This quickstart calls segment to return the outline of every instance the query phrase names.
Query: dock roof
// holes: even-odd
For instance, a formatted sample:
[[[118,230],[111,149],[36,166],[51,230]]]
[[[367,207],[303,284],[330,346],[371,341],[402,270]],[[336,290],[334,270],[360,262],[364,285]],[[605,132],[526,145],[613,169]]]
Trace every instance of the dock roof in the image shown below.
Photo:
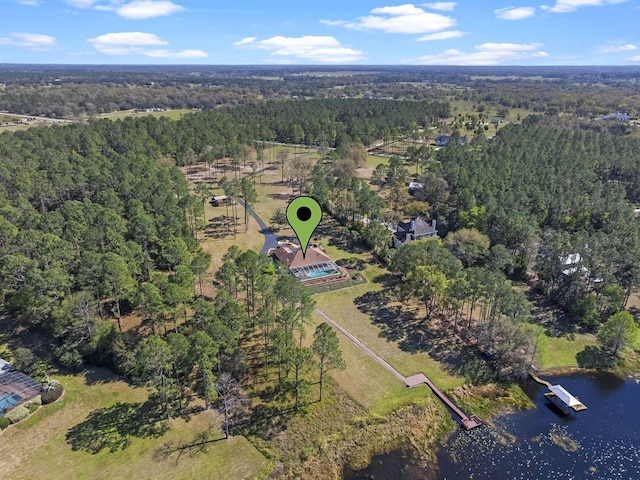
[[[555,385],[548,387],[551,392],[555,393],[556,397],[568,406],[571,407],[576,407],[583,404],[578,399],[572,395],[560,385]]]

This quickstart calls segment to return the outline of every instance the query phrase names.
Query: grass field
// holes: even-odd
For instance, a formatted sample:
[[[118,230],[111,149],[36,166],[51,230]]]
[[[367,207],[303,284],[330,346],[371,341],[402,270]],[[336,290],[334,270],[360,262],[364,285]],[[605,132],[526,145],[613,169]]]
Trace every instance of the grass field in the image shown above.
[[[214,238],[214,232],[198,231],[198,239],[203,249],[211,255],[211,264],[208,273],[213,274],[222,264],[222,258],[231,246],[235,245],[242,249],[252,249],[260,251],[264,243],[264,238],[256,221],[249,215],[248,230],[245,232],[244,217],[244,208],[238,203],[237,208],[238,223],[236,239],[232,232],[228,233],[226,229],[215,231],[221,235]],[[214,207],[205,201],[205,219],[209,222],[221,216],[231,215],[232,209],[224,206]],[[194,179],[204,178],[205,164],[200,164],[190,168],[190,174],[187,178],[192,189],[196,186]],[[217,183],[212,183],[212,195],[219,195],[223,192],[217,187]],[[205,294],[212,294],[211,288],[205,288]],[[182,167],[182,171],[186,174],[186,168]]]
[[[192,113],[199,110],[187,109],[176,109],[174,110],[169,110],[162,112],[137,112],[134,110],[119,111],[94,116],[99,119],[106,118],[114,120],[121,119],[128,117],[139,117],[144,116],[167,117],[171,119],[177,119],[186,113]]]
[[[440,387],[446,390],[464,383],[464,378],[454,376],[445,371],[442,365],[425,353],[412,353],[402,350],[395,341],[385,339],[379,326],[373,324],[369,316],[359,311],[353,299],[380,287],[373,282],[348,289],[335,291],[328,294],[319,294],[315,296],[318,306],[322,310],[383,358],[404,375],[409,376],[422,371],[428,376]]]
[[[334,370],[329,373],[340,387],[348,393],[350,397],[375,414],[384,415],[399,407],[416,401],[420,402],[426,395],[431,395],[431,391],[426,385],[410,389],[346,338],[344,335],[338,334],[341,348],[346,367],[344,370]],[[314,315],[313,328],[321,322],[320,317]],[[311,338],[312,331],[306,337]]]
[[[26,420],[4,431],[0,437],[4,460],[0,464],[0,478],[45,480],[50,479],[183,479],[215,478],[238,479],[246,478],[262,468],[268,462],[251,444],[242,437],[205,443],[199,448],[184,448],[163,459],[158,453],[161,446],[170,443],[174,449],[181,445],[197,443],[197,434],[209,430],[213,423],[216,431],[211,434],[211,441],[223,437],[217,432],[220,420],[216,412],[209,411],[192,416],[189,421],[178,419],[172,420],[168,432],[154,431],[144,422],[139,422],[137,414],[143,409],[148,397],[146,389],[134,387],[118,379],[107,370],[93,369],[79,375],[55,375],[66,388],[65,395],[57,402],[38,410]]]
[[[5,131],[17,131],[24,130],[35,127],[37,125],[13,125],[9,126],[4,126],[0,127],[0,133],[4,132]]]
[[[530,114],[536,113],[532,110],[516,108],[510,108],[508,111],[508,115],[504,118],[504,122],[497,125],[488,124],[489,129],[484,134],[491,136],[498,130],[502,128],[509,123],[519,123]],[[473,108],[474,102],[462,100],[450,100],[452,105],[452,111],[456,117],[459,113],[464,116],[471,114],[479,115],[479,112]],[[484,104],[486,109],[482,112],[484,114],[485,122],[490,122],[493,118],[497,117],[498,109],[497,107]],[[473,135],[473,132],[465,132],[470,135]]]
[[[547,337],[546,346],[542,348],[538,357],[541,368],[546,369],[561,368],[578,367],[576,355],[583,350],[587,346],[596,344],[595,336],[591,335],[576,334],[574,340],[570,340],[565,337]]]

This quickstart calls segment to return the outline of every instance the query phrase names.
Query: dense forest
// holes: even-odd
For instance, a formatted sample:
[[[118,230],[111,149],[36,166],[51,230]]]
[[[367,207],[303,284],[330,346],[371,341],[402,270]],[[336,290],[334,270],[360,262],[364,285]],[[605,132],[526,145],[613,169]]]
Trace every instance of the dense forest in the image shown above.
[[[637,222],[633,218],[633,203],[639,200],[638,168],[640,141],[600,130],[592,124],[546,116],[529,117],[522,125],[505,126],[491,142],[480,133],[465,145],[455,144],[435,153],[420,146],[376,169],[371,181],[381,192],[356,177],[355,169],[362,160],[362,146],[383,138],[407,135],[449,113],[447,103],[401,102],[359,99],[267,103],[186,115],[178,121],[148,117],[25,131],[1,135],[1,257],[3,306],[26,325],[55,335],[57,356],[71,366],[88,360],[120,365],[99,349],[101,335],[114,335],[95,327],[90,319],[93,308],[99,316],[120,319],[123,313],[142,307],[153,323],[177,323],[196,293],[192,287],[195,277],[203,274],[209,262],[195,240],[203,202],[189,193],[185,179],[173,165],[229,158],[238,165],[248,146],[259,149],[262,141],[279,141],[334,146],[315,167],[296,160],[286,171],[289,178],[350,227],[396,272],[404,276],[407,286],[402,294],[420,297],[430,311],[468,311],[469,319],[480,292],[474,292],[473,284],[496,284],[495,294],[484,291],[485,315],[492,321],[510,310],[527,318],[524,300],[504,294],[503,283],[536,274],[542,289],[588,328],[597,328],[601,318],[622,308],[640,277],[636,261],[640,247]],[[402,215],[432,215],[448,248],[393,251],[382,224],[357,225],[356,216],[395,221]],[[407,195],[405,184],[414,177],[426,186],[412,198]],[[576,254],[579,261],[568,274],[565,259]],[[418,176],[411,176],[405,162],[415,162]],[[495,272],[495,280],[479,276],[482,269]],[[251,300],[251,314],[256,314],[256,302]]]
[[[620,110],[638,117],[639,86],[635,79],[639,73],[637,67],[442,67],[351,66],[347,68],[312,66],[249,66],[245,67],[203,66],[126,66],[105,68],[100,66],[27,66],[17,69],[10,65],[0,65],[0,110],[31,115],[76,118],[121,110],[151,108],[185,108],[212,109],[222,105],[254,104],[265,98],[284,99],[364,98],[416,100],[442,100],[452,97],[489,105],[511,108],[524,108],[539,112],[563,112],[582,117],[596,116]]]
[[[599,298],[605,285],[623,287],[625,300],[640,279],[637,263],[640,247],[637,221],[634,217],[634,205],[640,200],[637,174],[640,157],[640,144],[639,140],[594,131],[591,125],[563,121],[555,117],[531,117],[522,125],[506,127],[489,145],[451,148],[440,151],[436,158],[442,163],[438,165],[452,192],[447,207],[454,209],[445,218],[455,228],[474,227],[489,235],[492,244],[503,244],[529,267],[534,264],[541,281],[563,305],[569,307],[585,295],[595,293]],[[576,253],[580,254],[580,265],[570,276],[562,273],[566,268],[558,261]],[[589,272],[591,282],[583,282],[582,268]]]
[[[205,225],[204,205],[212,190],[204,183],[190,186],[179,167],[200,164],[208,182],[253,206],[260,202],[255,189],[259,169],[272,169],[280,190],[314,196],[327,214],[333,244],[351,252],[370,249],[384,282],[357,300],[358,311],[373,318],[390,303],[411,305],[410,328],[439,328],[443,337],[454,337],[493,370],[491,379],[510,380],[525,374],[546,331],[531,320],[532,300],[543,298],[566,312],[572,332],[596,333],[606,354],[617,360],[634,340],[635,322],[624,309],[640,282],[640,225],[633,209],[640,201],[640,141],[614,123],[588,121],[550,111],[566,86],[558,82],[556,95],[532,97],[532,109],[542,112],[488,133],[478,116],[455,114],[455,99],[485,104],[480,90],[459,88],[452,99],[433,94],[413,101],[408,86],[402,101],[372,98],[259,100],[249,85],[236,105],[189,113],[176,120],[152,116],[61,125],[0,134],[0,307],[5,319],[29,340],[13,352],[14,363],[26,372],[40,377],[52,363],[74,372],[90,365],[107,367],[132,382],[148,386],[163,420],[190,413],[195,404],[220,407],[225,435],[243,434],[265,448],[269,435],[285,428],[284,411],[295,417],[315,399],[333,401],[334,389],[322,390],[329,370],[345,368],[336,332],[324,322],[305,340],[316,303],[310,291],[271,258],[235,247],[219,253],[221,268],[209,273],[211,257],[201,247],[198,236]],[[416,216],[435,220],[439,237],[392,248],[389,227]],[[429,140],[446,119],[452,137],[447,147],[436,149]],[[492,103],[506,108],[512,83],[504,81]],[[396,149],[371,166],[368,149],[383,149],[394,143]],[[369,89],[370,72],[343,89]],[[0,97],[18,104],[28,97],[13,92]],[[284,224],[282,210],[275,211],[271,224]],[[440,73],[463,83],[454,70]],[[544,84],[531,81],[524,86],[534,91]],[[403,338],[405,326],[399,319],[395,326]],[[578,103],[566,102],[561,108],[578,108]],[[411,180],[422,186],[409,192]]]

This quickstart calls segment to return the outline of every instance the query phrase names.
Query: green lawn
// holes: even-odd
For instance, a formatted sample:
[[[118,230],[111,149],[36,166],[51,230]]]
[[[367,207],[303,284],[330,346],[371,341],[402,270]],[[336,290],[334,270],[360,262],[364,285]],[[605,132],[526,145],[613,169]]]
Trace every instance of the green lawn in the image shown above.
[[[578,367],[576,355],[580,352],[587,346],[596,344],[594,335],[575,335],[575,340],[570,340],[565,337],[547,337],[546,344],[539,352],[538,359],[540,366],[544,369]]]
[[[204,444],[202,450],[184,449],[178,458],[178,451],[163,459],[157,457],[157,451],[161,445],[171,442],[172,448],[194,442],[197,434],[208,429],[212,423],[216,427],[211,439],[221,438],[217,431],[220,420],[217,414],[211,411],[192,416],[188,422],[181,419],[171,420],[169,431],[154,437],[147,434],[147,423],[139,425],[137,413],[148,397],[147,389],[134,387],[117,379],[107,370],[95,369],[84,374],[55,376],[66,388],[65,395],[58,402],[40,409],[26,420],[4,431],[0,437],[0,445],[4,445],[3,460],[0,464],[0,478],[45,480],[50,479],[190,479],[209,478],[244,479],[267,465],[267,461],[244,437],[235,437],[230,441],[222,440]]]
[[[389,157],[369,154],[370,155],[367,155],[366,163],[366,167],[369,168],[375,168],[378,164],[383,164],[387,165],[389,162]]]
[[[442,389],[449,389],[464,383],[464,379],[448,374],[440,364],[425,353],[411,353],[401,350],[396,342],[389,341],[381,336],[381,329],[376,325],[372,324],[371,319],[365,314],[359,311],[353,302],[353,298],[372,290],[371,284],[365,284],[348,289],[340,290],[315,296],[318,307],[383,358],[404,375],[409,376],[423,371],[428,376]]]
[[[0,133],[4,131],[17,131],[24,130],[38,126],[36,125],[13,125],[11,126],[4,126],[0,127]]]
[[[426,385],[409,389],[399,380],[351,342],[343,334],[338,333],[341,348],[346,365],[345,370],[332,370],[330,374],[342,389],[346,391],[353,399],[376,414],[383,415],[389,413],[399,407],[423,399],[432,392]],[[320,317],[314,315],[315,322],[321,322]]]

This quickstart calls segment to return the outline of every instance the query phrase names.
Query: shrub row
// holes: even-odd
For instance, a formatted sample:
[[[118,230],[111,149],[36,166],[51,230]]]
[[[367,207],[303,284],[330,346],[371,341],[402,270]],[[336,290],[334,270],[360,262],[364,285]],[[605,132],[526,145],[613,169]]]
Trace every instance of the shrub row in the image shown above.
[[[53,402],[61,396],[64,390],[61,384],[55,380],[44,384],[42,393],[24,404],[16,407],[7,412],[4,416],[0,418],[0,430],[7,428],[10,424],[14,424],[25,419],[32,413],[38,409],[41,405],[45,405]]]
[[[14,408],[6,413],[4,418],[7,418],[13,424],[23,420],[28,417],[30,413],[31,413],[27,407],[21,405]]]

